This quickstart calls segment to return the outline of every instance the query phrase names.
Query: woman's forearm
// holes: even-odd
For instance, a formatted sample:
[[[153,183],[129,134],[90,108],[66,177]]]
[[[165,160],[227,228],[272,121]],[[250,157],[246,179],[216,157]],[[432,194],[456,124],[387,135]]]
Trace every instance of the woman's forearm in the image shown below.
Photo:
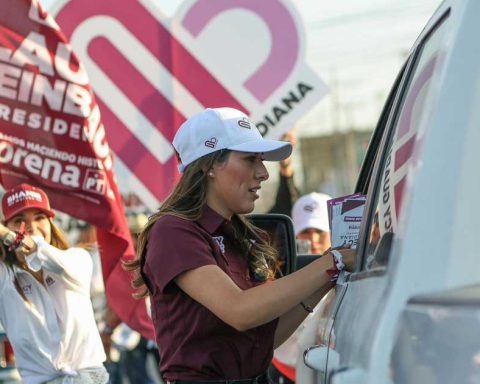
[[[174,281],[185,293],[208,309],[225,322],[239,331],[244,331],[267,323],[286,314],[304,301],[313,307],[334,284],[328,271],[335,267],[332,254],[326,254],[303,268],[285,277],[244,290],[240,289],[228,275],[216,265],[207,265],[187,271],[176,277]],[[353,266],[355,251],[347,250],[342,251],[347,270]],[[299,317],[293,315],[292,324],[300,322]]]
[[[309,314],[308,310],[299,304],[283,315],[279,318],[279,322],[275,334],[274,347],[275,349],[288,339]],[[331,288],[329,285],[321,288],[308,297],[308,298],[302,301],[307,308],[311,308],[313,309],[328,292]]]
[[[2,240],[2,242],[4,238],[10,231],[11,233],[11,230],[7,228],[7,227],[0,223],[0,237]]]
[[[254,316],[245,316],[246,325],[246,329],[255,327],[287,314],[290,310],[292,312],[289,329],[295,324],[298,326],[305,316],[298,315],[297,306],[301,309],[304,310],[299,304],[301,301],[313,298],[313,301],[309,305],[314,306],[334,284],[326,271],[331,268],[332,263],[329,256],[319,259],[315,261],[298,271],[292,274],[282,278],[242,292],[243,298],[239,301],[244,307],[243,309],[239,308],[239,312],[254,314]],[[262,301],[262,305],[258,304]]]

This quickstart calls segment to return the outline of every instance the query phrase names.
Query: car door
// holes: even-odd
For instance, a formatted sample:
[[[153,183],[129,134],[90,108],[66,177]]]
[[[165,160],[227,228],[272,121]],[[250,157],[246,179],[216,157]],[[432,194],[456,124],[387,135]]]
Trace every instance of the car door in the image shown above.
[[[445,38],[449,15],[449,8],[445,5],[438,12],[414,47],[393,89],[371,142],[364,165],[360,174],[357,192],[367,193],[368,197],[359,238],[356,269],[337,290],[337,298],[331,314],[333,321],[327,322],[329,338],[327,356],[321,382],[330,382],[348,377],[354,380],[341,382],[362,382],[363,375],[369,364],[370,353],[378,320],[383,310],[389,287],[392,248],[397,242],[395,236],[402,217],[405,185],[407,178],[411,179],[415,177],[414,159],[421,158],[424,138],[426,133],[423,128],[430,115],[431,109],[438,94],[435,84],[441,74],[444,61]],[[320,334],[327,332],[320,330]]]

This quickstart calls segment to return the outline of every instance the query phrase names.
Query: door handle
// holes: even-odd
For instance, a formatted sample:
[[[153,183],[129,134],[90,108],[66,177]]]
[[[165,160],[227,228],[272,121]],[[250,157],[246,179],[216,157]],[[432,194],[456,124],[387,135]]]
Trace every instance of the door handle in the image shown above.
[[[330,371],[337,368],[339,365],[339,360],[340,360],[338,352],[322,344],[320,345],[315,345],[310,347],[304,351],[304,361],[305,365],[324,374],[327,370]]]

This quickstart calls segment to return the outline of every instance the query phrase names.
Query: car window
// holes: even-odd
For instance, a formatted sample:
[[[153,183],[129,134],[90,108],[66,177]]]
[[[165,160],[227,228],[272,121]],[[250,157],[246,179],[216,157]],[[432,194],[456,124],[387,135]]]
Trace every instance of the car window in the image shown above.
[[[375,184],[373,196],[375,200],[368,221],[368,244],[365,248],[365,253],[363,269],[383,267],[387,265],[389,257],[391,243],[397,228],[404,198],[404,192],[407,176],[411,178],[415,176],[412,171],[414,160],[421,157],[422,143],[426,133],[418,129],[427,124],[421,124],[422,120],[430,118],[427,108],[433,106],[432,99],[437,97],[438,91],[435,86],[435,79],[439,72],[439,67],[443,65],[445,55],[443,44],[446,27],[446,18],[444,16],[424,39],[412,56],[411,70],[405,71],[405,78],[403,82],[403,95],[399,96],[392,107],[390,119],[391,128],[387,128],[384,134],[389,136],[385,142],[385,147],[382,151],[381,158],[376,160],[384,162],[374,180]]]

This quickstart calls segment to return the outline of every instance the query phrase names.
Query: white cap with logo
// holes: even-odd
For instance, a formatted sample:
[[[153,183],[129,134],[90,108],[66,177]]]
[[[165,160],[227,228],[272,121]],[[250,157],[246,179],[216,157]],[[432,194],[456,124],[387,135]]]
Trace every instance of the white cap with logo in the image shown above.
[[[222,149],[226,149],[243,152],[260,153],[266,161],[278,161],[287,158],[292,153],[292,147],[290,143],[276,140],[264,139],[253,122],[242,112],[233,108],[208,108],[203,111],[191,117],[180,126],[173,140],[173,145],[180,158],[179,172],[183,173],[186,167],[199,158]]]
[[[312,192],[301,197],[296,201],[292,209],[292,217],[294,224],[295,234],[296,236],[307,228],[312,228],[328,232],[330,231],[329,226],[327,201],[333,198],[328,195],[322,193]]]

